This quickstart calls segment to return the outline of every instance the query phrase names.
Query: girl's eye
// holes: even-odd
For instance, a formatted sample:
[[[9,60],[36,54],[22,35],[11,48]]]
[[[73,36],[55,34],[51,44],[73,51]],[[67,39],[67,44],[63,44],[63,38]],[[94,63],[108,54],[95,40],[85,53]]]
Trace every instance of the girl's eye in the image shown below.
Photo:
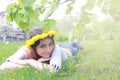
[[[45,48],[47,46],[44,44],[39,47],[41,48]]]
[[[49,46],[53,46],[53,42],[52,41],[49,45]]]

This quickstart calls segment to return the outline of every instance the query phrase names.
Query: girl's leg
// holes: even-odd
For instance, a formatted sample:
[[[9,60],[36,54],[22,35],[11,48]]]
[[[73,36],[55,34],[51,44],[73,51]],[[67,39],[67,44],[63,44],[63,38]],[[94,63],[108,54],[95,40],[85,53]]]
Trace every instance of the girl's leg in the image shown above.
[[[67,49],[71,51],[72,55],[76,55],[78,51],[79,50],[75,47],[73,47],[73,43],[72,43],[68,45],[62,44],[58,45],[61,47]]]
[[[80,50],[82,50],[83,49],[81,45],[79,44],[78,40],[74,40],[72,43],[67,45],[62,44],[58,45],[63,48],[70,49],[70,51],[71,51],[73,56],[77,54],[79,51]]]

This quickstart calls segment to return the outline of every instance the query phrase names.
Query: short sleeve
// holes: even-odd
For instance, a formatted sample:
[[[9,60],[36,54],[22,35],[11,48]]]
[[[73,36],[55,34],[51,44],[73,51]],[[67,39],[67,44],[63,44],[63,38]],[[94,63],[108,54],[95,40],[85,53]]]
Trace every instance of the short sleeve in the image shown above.
[[[51,57],[50,64],[51,65],[53,66],[56,71],[59,71],[60,67],[61,69],[62,59],[62,51],[61,46],[60,48],[57,44],[56,46]]]

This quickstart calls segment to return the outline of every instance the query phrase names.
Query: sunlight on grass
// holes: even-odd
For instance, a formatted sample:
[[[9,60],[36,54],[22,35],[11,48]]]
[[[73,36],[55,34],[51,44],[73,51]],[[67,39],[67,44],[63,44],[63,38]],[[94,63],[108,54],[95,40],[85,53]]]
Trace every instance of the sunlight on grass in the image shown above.
[[[114,40],[106,41],[101,41],[97,40],[99,41],[86,41],[80,42],[83,44],[84,48],[85,49],[77,54],[79,55],[70,58],[70,59],[64,62],[61,70],[59,71],[61,72],[51,74],[50,72],[46,71],[38,71],[32,68],[24,69],[18,69],[14,71],[15,72],[9,70],[7,71],[1,71],[0,74],[0,80],[4,79],[2,78],[9,80],[119,80],[120,78],[120,67],[119,69],[120,63],[119,64],[120,58],[120,48],[119,46],[120,44],[118,40],[112,41]],[[17,43],[12,43],[5,45],[7,44],[0,44],[0,60],[1,58],[0,62],[2,62],[4,58],[5,58],[15,52],[19,46],[23,45],[23,43],[21,43],[15,42]],[[12,47],[13,46],[15,47]]]

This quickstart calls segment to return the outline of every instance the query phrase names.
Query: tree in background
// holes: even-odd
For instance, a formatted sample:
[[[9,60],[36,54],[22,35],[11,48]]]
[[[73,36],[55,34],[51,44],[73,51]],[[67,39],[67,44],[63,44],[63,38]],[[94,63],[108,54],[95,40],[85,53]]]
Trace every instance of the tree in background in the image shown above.
[[[119,22],[120,20],[120,11],[119,6],[120,0],[87,0],[85,5],[83,6],[82,7],[80,10],[81,11],[79,20],[78,20],[76,28],[77,28],[76,31],[77,33],[82,34],[82,37],[80,37],[84,40],[98,39],[101,38],[104,40],[106,35],[107,37],[108,35],[110,36],[114,34],[115,33],[111,33],[113,32],[117,33],[115,32],[118,28],[119,30],[118,25],[116,27],[115,24],[113,23],[117,23],[115,21]],[[110,24],[110,19],[112,20]],[[109,17],[107,20],[106,17]],[[111,28],[115,27],[114,29]],[[112,18],[112,19],[110,18],[111,16]]]
[[[69,30],[64,32],[68,33],[68,31],[70,31],[69,33],[70,35],[68,37],[70,42],[73,36],[77,37],[76,36],[80,39],[85,40],[99,39],[100,38],[104,39],[104,37],[110,33],[112,36],[114,33],[112,33],[110,29],[107,28],[112,27],[107,23],[111,23],[108,21],[104,22],[105,20],[105,18],[104,17],[107,15],[111,16],[113,20],[119,22],[120,18],[120,13],[119,6],[120,0],[85,0],[86,4],[81,7],[79,7],[80,13],[76,13],[77,16],[78,14],[80,15],[76,17],[72,16],[74,18],[78,18],[74,20],[76,21],[70,20],[72,21],[71,23],[68,19],[68,22],[67,19],[64,19],[62,20],[67,22],[62,23],[60,30],[61,29],[65,29]],[[57,23],[55,19],[50,19],[49,17],[58,9],[59,5],[63,4],[64,3],[68,2],[66,12],[66,14],[72,13],[71,12],[73,9],[73,5],[75,2],[75,0],[40,0],[40,2],[36,4],[36,1],[38,0],[18,0],[18,3],[13,3],[9,5],[8,6],[6,10],[8,14],[8,15],[7,19],[10,21],[15,21],[21,29],[26,30],[33,28],[33,26],[41,25],[44,26],[44,30],[46,30],[53,27],[57,26],[56,23]],[[105,16],[99,17],[98,16],[99,13],[101,13]],[[115,30],[120,28],[118,28],[113,28],[115,29],[114,32],[117,31]],[[102,18],[101,22],[98,21],[100,21],[99,18]],[[104,24],[103,23],[107,25],[101,25],[100,27],[100,24]],[[71,33],[75,32],[75,34],[71,34]],[[73,21],[74,23],[76,25],[73,25]],[[39,18],[42,17],[42,19]],[[113,25],[114,23],[114,22],[112,23]],[[95,11],[96,10],[98,11]],[[63,27],[65,28],[62,28]]]
[[[8,5],[6,10],[8,14],[8,15],[7,19],[10,21],[15,21],[20,28],[24,30],[28,30],[29,29],[33,27],[31,26],[36,26],[40,24],[41,25],[43,26],[44,30],[49,29],[52,25],[52,27],[56,26],[56,20],[52,19],[49,19],[49,18],[59,6],[59,5],[69,1],[71,3],[67,4],[69,5],[67,11],[66,9],[67,13],[71,13],[70,12],[72,9],[71,5],[76,1],[74,0],[63,0],[65,1],[61,0],[40,0],[39,2],[35,2],[38,0],[18,0],[17,4],[16,2]],[[43,17],[44,18],[40,20],[39,17]],[[44,15],[46,16],[43,16]]]

